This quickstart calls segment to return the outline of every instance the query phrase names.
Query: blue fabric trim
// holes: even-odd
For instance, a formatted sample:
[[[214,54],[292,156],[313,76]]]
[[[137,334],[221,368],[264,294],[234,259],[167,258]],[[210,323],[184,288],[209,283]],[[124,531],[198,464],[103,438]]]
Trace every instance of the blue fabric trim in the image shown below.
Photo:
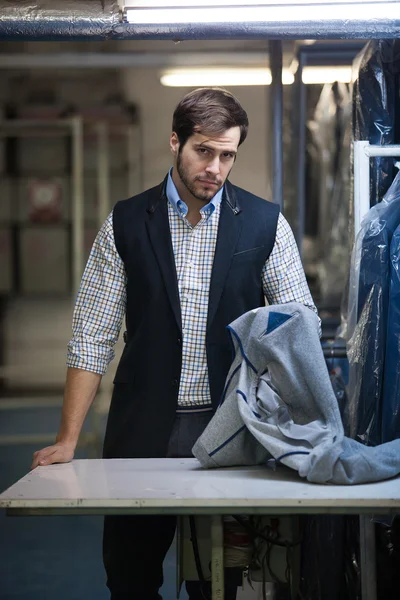
[[[225,400],[226,395],[230,384],[234,376],[237,372],[239,370],[240,370],[241,365],[238,365],[238,366],[233,372],[231,376],[227,382],[226,382],[220,401],[218,407],[220,407],[223,403]]]
[[[290,315],[282,313],[274,312],[270,312],[269,314],[268,321],[268,325],[265,334],[269,334],[270,333],[276,329],[292,317],[294,315]]]
[[[257,374],[257,370],[250,361],[246,355],[244,351],[243,346],[239,337],[235,331],[231,326],[227,326],[227,328],[230,332],[236,339],[238,343],[242,356],[246,362],[251,368]]]
[[[292,455],[308,455],[311,453],[307,451],[291,451],[282,455],[276,459],[274,459],[277,464],[278,464],[285,458]]]
[[[232,358],[231,362],[233,363],[234,360],[236,356],[236,350],[235,345],[233,341],[232,337],[233,336],[228,334],[228,338],[230,343]],[[230,327],[229,325],[225,327],[228,331],[229,334],[230,328]]]
[[[246,403],[247,405],[248,403],[247,398],[244,393],[240,390],[236,390],[237,393],[242,396]],[[251,408],[252,413],[258,418],[261,419],[261,415],[257,413],[253,410]]]
[[[210,453],[209,454],[210,457],[214,456],[214,455],[224,447],[230,442],[239,434],[246,429],[246,426],[244,424],[242,427],[233,434],[222,444]]]

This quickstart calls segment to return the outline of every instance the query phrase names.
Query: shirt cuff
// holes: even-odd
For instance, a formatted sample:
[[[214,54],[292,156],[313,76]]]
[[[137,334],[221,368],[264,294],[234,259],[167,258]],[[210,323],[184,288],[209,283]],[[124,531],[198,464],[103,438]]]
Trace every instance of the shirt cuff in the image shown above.
[[[68,347],[67,362],[67,367],[76,368],[103,375],[105,374],[110,363],[114,356],[114,351],[108,348],[105,352],[99,352],[99,347],[89,348],[85,347],[80,353],[78,346],[70,344]]]

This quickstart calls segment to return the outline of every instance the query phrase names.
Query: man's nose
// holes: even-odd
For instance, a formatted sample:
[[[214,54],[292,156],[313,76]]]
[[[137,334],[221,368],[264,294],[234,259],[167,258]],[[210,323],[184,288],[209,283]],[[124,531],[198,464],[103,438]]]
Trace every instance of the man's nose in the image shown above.
[[[206,168],[206,172],[216,175],[219,174],[220,170],[220,161],[219,157],[214,157],[208,164]]]

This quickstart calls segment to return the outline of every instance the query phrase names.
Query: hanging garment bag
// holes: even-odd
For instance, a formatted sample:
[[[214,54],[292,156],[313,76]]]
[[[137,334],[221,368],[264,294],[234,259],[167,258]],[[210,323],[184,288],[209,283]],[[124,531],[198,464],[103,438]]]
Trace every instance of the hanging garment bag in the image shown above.
[[[400,172],[383,200],[369,211],[363,221],[354,248],[352,260],[352,279],[358,285],[353,285],[349,297],[349,314],[356,314],[354,330],[349,329],[348,349],[349,367],[349,402],[344,416],[351,437],[369,445],[381,444],[381,400],[385,357],[389,293],[389,279],[390,245],[393,234],[400,222]]]

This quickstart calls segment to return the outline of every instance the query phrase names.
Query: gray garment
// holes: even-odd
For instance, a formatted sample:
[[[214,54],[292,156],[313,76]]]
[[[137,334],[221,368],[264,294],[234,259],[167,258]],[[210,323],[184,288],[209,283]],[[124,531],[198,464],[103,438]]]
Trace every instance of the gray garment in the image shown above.
[[[194,446],[192,452],[204,467],[220,467],[281,462],[312,482],[321,483],[352,484],[376,481],[392,477],[400,473],[400,439],[375,447],[367,447],[356,441],[345,437],[336,398],[333,392],[318,333],[318,318],[312,311],[297,302],[254,309],[240,317],[229,326],[235,354],[221,404],[213,418]]]

